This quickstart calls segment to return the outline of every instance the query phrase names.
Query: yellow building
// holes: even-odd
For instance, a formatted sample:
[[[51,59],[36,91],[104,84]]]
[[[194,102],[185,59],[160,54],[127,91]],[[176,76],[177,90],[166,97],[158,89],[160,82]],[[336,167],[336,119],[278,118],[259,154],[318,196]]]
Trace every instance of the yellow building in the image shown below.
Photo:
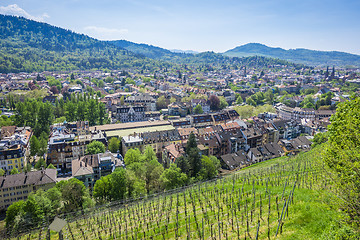
[[[26,200],[28,196],[31,192],[36,191],[41,188],[41,189],[46,190],[55,186],[56,182],[56,169],[45,169],[45,170],[9,175],[4,177],[0,177],[0,210],[6,209],[13,203],[22,200]]]
[[[30,138],[32,134],[30,127],[25,127],[7,126],[1,128],[0,154],[0,166],[6,173],[10,173],[11,169],[17,168],[20,172],[24,168],[26,161],[25,157],[26,153],[29,143]]]

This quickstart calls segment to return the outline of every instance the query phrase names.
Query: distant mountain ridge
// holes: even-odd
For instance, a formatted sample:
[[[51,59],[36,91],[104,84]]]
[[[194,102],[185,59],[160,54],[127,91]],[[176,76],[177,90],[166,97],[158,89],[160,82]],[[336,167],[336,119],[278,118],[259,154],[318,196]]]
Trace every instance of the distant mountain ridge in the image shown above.
[[[91,37],[45,23],[31,20],[25,18],[5,15],[0,14],[0,73],[34,72],[49,71],[95,70],[102,69],[138,69],[153,71],[171,68],[180,69],[190,67],[202,71],[213,70],[214,68],[229,69],[237,69],[247,66],[252,66],[262,68],[278,66],[291,66],[302,69],[303,65],[291,63],[283,60],[256,56],[243,58],[233,57],[229,57],[222,54],[211,52],[206,52],[194,54],[182,53],[175,53],[169,50],[146,44],[138,44],[124,40],[114,41],[101,41]]]
[[[187,50],[175,49],[170,49],[171,52],[178,53],[194,54],[198,54],[199,52],[191,50]]]
[[[223,53],[223,55],[233,57],[263,56],[273,58],[278,58],[284,60],[310,65],[324,65],[347,66],[345,65],[354,66],[360,66],[360,55],[357,55],[343,52],[335,51],[319,51],[300,48],[296,49],[291,49],[287,50],[280,48],[269,47],[263,44],[257,43],[249,43],[244,45],[236,47],[227,51]]]
[[[132,52],[149,58],[161,60],[168,60],[169,58],[173,58],[182,57],[183,54],[173,52],[169,50],[151,45],[146,44],[142,43],[136,43],[125,40],[115,40],[113,41],[107,41],[110,43],[118,47],[120,47],[127,50]]]

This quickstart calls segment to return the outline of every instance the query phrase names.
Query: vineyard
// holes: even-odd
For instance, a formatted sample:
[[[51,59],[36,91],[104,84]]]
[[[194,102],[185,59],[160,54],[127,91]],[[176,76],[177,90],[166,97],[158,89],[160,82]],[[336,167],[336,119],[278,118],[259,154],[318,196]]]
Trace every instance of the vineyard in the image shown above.
[[[317,148],[307,153],[303,153],[295,157],[288,158],[284,157],[261,163],[222,178],[166,193],[150,196],[145,199],[134,200],[123,203],[113,203],[85,213],[79,212],[58,217],[67,219],[68,223],[62,231],[63,238],[73,240],[84,239],[276,239],[318,239],[332,226],[340,213],[333,209],[329,209],[327,202],[333,200],[332,195],[331,182],[324,172],[322,164],[319,160],[321,150]],[[15,239],[58,239],[58,233],[50,231],[46,227],[27,233],[18,234]]]

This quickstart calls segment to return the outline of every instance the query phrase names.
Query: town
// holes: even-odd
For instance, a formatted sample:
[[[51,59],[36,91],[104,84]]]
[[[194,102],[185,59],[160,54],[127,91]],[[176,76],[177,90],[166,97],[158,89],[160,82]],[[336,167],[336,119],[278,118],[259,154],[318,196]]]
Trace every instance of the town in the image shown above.
[[[3,211],[14,202],[26,199],[30,192],[39,188],[49,189],[62,179],[77,178],[91,191],[97,180],[119,168],[125,168],[124,157],[129,150],[134,148],[144,151],[149,145],[154,150],[158,162],[167,168],[185,154],[189,135],[194,134],[201,156],[214,156],[220,160],[222,174],[270,159],[286,155],[294,155],[301,151],[309,151],[315,133],[325,132],[338,103],[349,100],[352,94],[359,93],[359,69],[299,68],[283,66],[274,66],[266,69],[246,68],[235,70],[210,70],[203,72],[195,72],[187,68],[182,74],[180,71],[147,73],[131,71],[85,71],[0,74],[1,106],[1,171],[0,206]],[[29,122],[24,121],[22,125],[18,125],[19,103],[28,101],[31,97],[54,107],[54,118],[48,135],[39,137],[34,141],[36,129],[31,128]],[[83,105],[73,106],[71,102],[86,100],[86,96],[105,108],[98,111],[98,118],[88,118]],[[107,150],[101,153],[90,154],[86,147],[94,141],[103,144]],[[110,141],[119,141],[115,148],[108,147]],[[62,114],[58,112],[59,105],[63,105]]]

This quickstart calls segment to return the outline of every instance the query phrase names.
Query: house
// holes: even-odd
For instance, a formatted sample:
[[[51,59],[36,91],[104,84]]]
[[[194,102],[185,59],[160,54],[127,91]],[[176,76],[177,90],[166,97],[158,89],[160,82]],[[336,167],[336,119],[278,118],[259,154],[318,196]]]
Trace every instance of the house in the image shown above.
[[[23,169],[27,161],[26,158],[26,152],[28,148],[31,136],[32,136],[32,131],[30,127],[5,126],[1,128],[0,151],[0,167],[8,174],[12,169],[16,168],[20,171]]]
[[[134,133],[133,135],[130,135],[122,137],[122,142],[121,140],[122,146],[122,154],[126,154],[126,152],[130,149],[138,148],[141,151],[143,151],[143,138],[138,134]]]
[[[102,153],[91,155],[87,155],[79,158],[72,161],[72,176],[78,179],[83,182],[85,186],[91,189],[94,187],[96,181],[100,179],[103,176],[105,176],[113,172],[116,167],[122,166],[122,161],[113,154],[109,152],[104,152],[106,153]]]
[[[247,148],[253,148],[261,146],[262,142],[262,132],[257,128],[253,126],[243,130],[241,130],[244,138],[246,140]]]
[[[114,117],[118,120],[123,123],[127,122],[131,122],[146,121],[145,114],[145,107],[140,105],[135,105],[133,106],[116,106],[115,110],[116,111],[112,112],[112,116]]]
[[[163,163],[175,163],[178,158],[183,155],[184,151],[180,144],[173,144],[173,143],[165,147],[163,151],[162,158]]]
[[[48,141],[48,145],[47,164],[53,164],[58,170],[60,172],[65,174],[70,172],[72,168],[72,160],[85,155],[86,149],[88,144],[93,141],[101,141],[106,147],[107,143],[106,137],[103,132],[99,130],[91,132],[90,134],[82,135],[72,133],[66,126],[66,124],[56,124],[51,127],[51,132],[50,137]],[[82,129],[81,124],[78,128]]]
[[[227,154],[220,157],[220,161],[223,169],[232,170],[245,167],[249,165],[250,165],[249,159],[247,157],[246,153],[242,150],[235,153]]]
[[[191,106],[194,111],[194,108],[198,105],[200,105],[202,107],[203,113],[209,113],[210,111],[210,105],[209,101],[208,101],[204,99],[192,99],[191,102]]]
[[[219,141],[219,137],[214,134],[212,135],[208,135],[200,136],[198,139],[198,145],[202,145],[205,147],[207,147],[208,154],[210,155],[217,156],[217,157],[221,156],[221,145]]]
[[[294,120],[283,120],[277,119],[279,120],[274,120],[272,123],[274,127],[278,132],[279,130],[279,138],[282,139],[290,139],[295,138],[301,134],[301,129],[299,124]]]
[[[0,210],[4,210],[8,208],[12,203],[22,200],[26,200],[29,194],[40,189],[47,190],[55,186],[56,182],[56,169],[43,169],[45,170],[37,171],[25,172],[17,174],[4,176],[0,176]]]
[[[248,153],[248,157],[253,163],[257,163],[262,161],[263,160],[263,156],[261,152],[260,152],[258,148],[250,148],[249,152]]]
[[[195,137],[198,133],[198,130],[196,128],[192,127],[188,128],[179,128],[177,129],[179,133],[180,137],[181,140],[185,140],[188,139],[190,134],[193,133],[195,134]]]
[[[124,101],[125,104],[128,105],[141,105],[145,107],[145,111],[149,112],[150,111],[156,111],[156,101],[150,94],[146,93],[138,93],[138,94],[131,96],[127,97]]]
[[[271,158],[276,158],[282,156],[283,156],[284,152],[282,148],[281,148],[279,144],[272,142],[273,143],[268,143],[264,145],[264,149],[265,147],[269,153],[270,152],[272,156]]]
[[[158,159],[162,159],[162,155],[163,149],[167,146],[171,144],[175,144],[180,143],[180,135],[177,129],[176,129],[171,130],[155,131],[141,133],[140,136],[142,137],[143,141],[144,148],[146,148],[146,146],[150,146],[153,148]]]
[[[187,108],[181,103],[177,103],[175,102],[168,105],[168,114],[171,116],[176,116],[185,117],[187,114]]]
[[[197,115],[192,115],[188,118],[190,118],[190,122],[192,126],[197,127],[208,126],[213,124],[213,120],[210,114],[199,114]]]

